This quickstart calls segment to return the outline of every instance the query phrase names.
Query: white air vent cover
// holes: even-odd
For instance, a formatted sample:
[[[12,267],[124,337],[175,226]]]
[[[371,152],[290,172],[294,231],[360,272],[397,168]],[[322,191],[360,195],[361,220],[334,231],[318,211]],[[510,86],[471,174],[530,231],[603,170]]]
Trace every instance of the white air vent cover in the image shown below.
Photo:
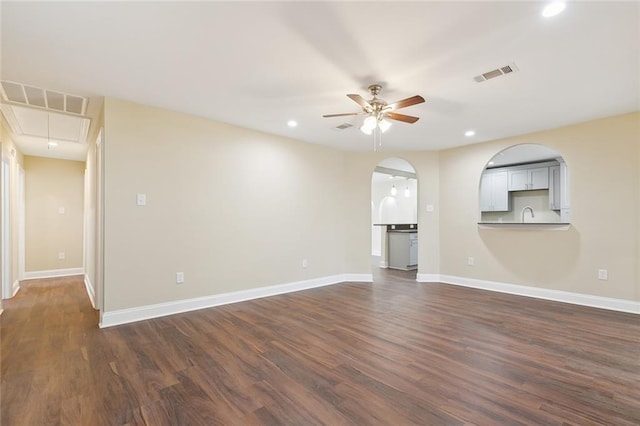
[[[88,99],[84,97],[67,94],[51,90],[47,90],[40,88],[9,81],[1,81],[2,92],[2,96],[5,101],[9,101],[26,105],[49,109],[55,111],[78,115],[84,115],[87,107]]]
[[[488,71],[481,74],[472,78],[474,81],[480,83],[488,80],[493,78],[503,76],[503,75],[515,72],[519,70],[515,64],[516,63],[511,63],[493,70]]]

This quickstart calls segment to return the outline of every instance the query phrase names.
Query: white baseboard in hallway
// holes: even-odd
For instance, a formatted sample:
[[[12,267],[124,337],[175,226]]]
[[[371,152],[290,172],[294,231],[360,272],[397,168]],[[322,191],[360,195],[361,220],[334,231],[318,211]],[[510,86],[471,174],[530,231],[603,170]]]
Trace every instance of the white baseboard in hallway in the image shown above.
[[[523,296],[592,307],[636,314],[640,314],[640,302],[569,292],[535,287],[489,281],[460,277],[447,275],[431,274],[417,274],[417,281],[427,283],[443,283],[486,290]]]
[[[89,276],[86,274],[84,274],[84,282],[87,293],[93,308],[96,309],[95,296],[95,291],[92,283]]]
[[[84,275],[84,268],[69,268],[65,269],[46,270],[38,271],[25,272],[23,280],[39,279],[46,278],[52,278],[69,276],[78,275]]]

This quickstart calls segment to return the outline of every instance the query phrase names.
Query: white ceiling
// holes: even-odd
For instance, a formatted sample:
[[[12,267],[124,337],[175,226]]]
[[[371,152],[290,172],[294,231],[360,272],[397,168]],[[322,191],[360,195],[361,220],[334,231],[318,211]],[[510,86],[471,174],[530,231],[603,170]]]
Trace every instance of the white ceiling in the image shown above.
[[[350,120],[321,118],[323,114],[359,111],[359,106],[344,95],[355,92],[369,98],[366,87],[374,82],[384,84],[380,97],[390,102],[418,94],[428,101],[399,112],[422,117],[415,125],[396,122],[383,137],[383,149],[416,150],[440,149],[510,136],[640,109],[640,2],[570,2],[562,15],[543,19],[541,2],[100,2],[1,2],[2,60],[0,78],[90,98],[88,114],[97,112],[95,105],[102,96],[111,96],[346,150],[371,150],[371,139],[353,127],[339,132],[335,127]],[[520,71],[480,83],[473,82],[474,76],[514,62]],[[286,126],[291,118],[300,123],[295,129]],[[475,137],[463,136],[467,129],[475,129]]]

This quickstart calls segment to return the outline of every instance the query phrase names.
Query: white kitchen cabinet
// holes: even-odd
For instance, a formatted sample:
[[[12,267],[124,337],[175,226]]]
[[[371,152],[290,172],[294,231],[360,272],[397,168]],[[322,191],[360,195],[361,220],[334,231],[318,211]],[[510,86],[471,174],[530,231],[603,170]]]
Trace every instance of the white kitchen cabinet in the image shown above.
[[[559,211],[562,223],[563,222],[569,223],[569,208],[568,185],[568,176],[566,164],[567,163],[562,162],[557,166],[549,167],[549,206],[550,210]]]
[[[557,211],[561,210],[561,181],[560,166],[555,166],[549,167],[549,209]]]
[[[482,175],[480,189],[480,209],[482,212],[503,211],[509,211],[510,209],[507,177],[508,179],[508,173],[505,171],[492,171],[488,170]]]
[[[389,268],[395,269],[408,270],[417,269],[418,261],[418,232],[396,231],[391,231],[387,233],[389,262]]]
[[[549,167],[524,167],[522,168],[516,168],[508,170],[508,191],[514,191],[548,189],[549,187]]]

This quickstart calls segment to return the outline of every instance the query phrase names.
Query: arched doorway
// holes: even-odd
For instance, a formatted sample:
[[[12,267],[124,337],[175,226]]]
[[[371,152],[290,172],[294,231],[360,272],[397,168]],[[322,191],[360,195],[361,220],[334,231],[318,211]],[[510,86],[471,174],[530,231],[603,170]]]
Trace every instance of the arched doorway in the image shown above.
[[[380,161],[372,173],[371,184],[371,246],[372,264],[374,279],[381,269],[386,269],[398,271],[408,271],[415,276],[418,265],[418,242],[417,199],[418,179],[414,167],[407,161],[400,158],[392,157]]]

